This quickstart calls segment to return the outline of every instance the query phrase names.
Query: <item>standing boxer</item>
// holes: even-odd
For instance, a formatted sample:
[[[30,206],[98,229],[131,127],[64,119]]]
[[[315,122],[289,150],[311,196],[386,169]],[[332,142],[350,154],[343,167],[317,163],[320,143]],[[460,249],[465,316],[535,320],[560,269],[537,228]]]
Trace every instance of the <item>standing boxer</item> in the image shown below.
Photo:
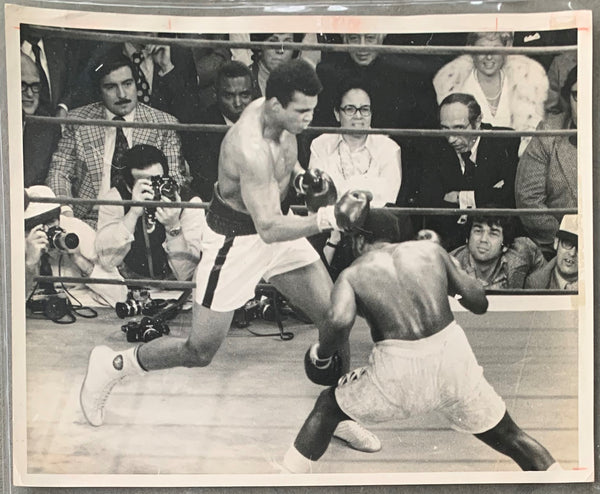
[[[343,376],[336,385],[322,392],[295,440],[285,456],[283,465],[289,473],[307,473],[327,449],[333,432],[340,421],[351,419],[369,422],[381,422],[406,418],[435,410],[442,413],[456,430],[471,433],[496,450],[512,458],[524,470],[561,469],[548,451],[519,428],[507,413],[505,403],[485,379],[462,329],[454,320],[447,297],[456,295],[464,307],[477,314],[486,312],[488,304],[482,284],[459,269],[435,239],[394,244],[374,241],[375,233],[380,240],[394,241],[388,236],[394,213],[378,210],[372,212],[362,228],[371,235],[355,234],[352,239],[354,252],[361,257],[341,273],[333,288],[327,327],[332,333],[327,351],[315,343],[307,353],[307,373],[314,378],[328,373],[341,360],[333,348],[340,347],[347,338],[359,308],[368,322],[375,345],[367,365]]]
[[[127,375],[139,375],[147,371],[181,366],[200,367],[208,366],[227,335],[235,309],[253,297],[256,284],[263,278],[272,284],[296,307],[309,316],[322,334],[326,329],[332,282],[318,255],[304,237],[341,227],[349,228],[363,220],[368,201],[365,193],[343,195],[334,208],[336,191],[325,175],[313,172],[306,175],[297,160],[296,136],[309,126],[322,87],[313,68],[305,61],[293,60],[272,70],[267,84],[266,95],[250,104],[224,137],[219,160],[218,179],[206,219],[209,227],[203,236],[202,257],[196,271],[196,288],[191,332],[187,338],[160,338],[126,351],[116,352],[103,345],[92,350],[80,397],[81,404],[86,420],[97,427],[104,421],[104,404],[114,384]],[[379,439],[352,421],[344,424],[338,432],[352,447],[365,451],[377,451],[380,447]],[[309,210],[318,210],[316,214],[305,216],[289,214],[284,203],[292,183],[305,195]]]

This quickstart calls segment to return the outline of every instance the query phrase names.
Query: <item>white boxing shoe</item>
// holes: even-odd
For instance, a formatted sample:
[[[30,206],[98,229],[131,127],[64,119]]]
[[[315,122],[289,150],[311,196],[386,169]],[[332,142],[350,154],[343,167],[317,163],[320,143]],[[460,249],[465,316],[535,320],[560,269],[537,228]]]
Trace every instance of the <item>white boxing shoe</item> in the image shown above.
[[[364,452],[376,452],[381,450],[382,446],[378,437],[360,424],[352,420],[344,420],[339,423],[333,434],[333,436],[345,441],[351,448]]]
[[[97,346],[91,351],[86,375],[82,384],[80,395],[80,403],[84,416],[90,424],[97,427],[103,424],[105,404],[114,386],[128,375],[143,372],[137,361],[134,347],[124,352],[116,352],[105,346]],[[136,361],[132,363],[132,357]]]

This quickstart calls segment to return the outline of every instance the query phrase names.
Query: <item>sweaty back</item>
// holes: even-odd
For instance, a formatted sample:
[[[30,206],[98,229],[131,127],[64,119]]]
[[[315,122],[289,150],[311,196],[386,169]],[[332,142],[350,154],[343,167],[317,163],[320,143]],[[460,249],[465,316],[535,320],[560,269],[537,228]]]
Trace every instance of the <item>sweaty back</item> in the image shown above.
[[[370,325],[373,340],[394,339],[414,340],[435,334],[448,325],[453,319],[448,300],[448,282],[446,268],[437,244],[427,241],[410,241],[374,250],[360,257],[349,269],[350,281],[356,294],[358,306]]]

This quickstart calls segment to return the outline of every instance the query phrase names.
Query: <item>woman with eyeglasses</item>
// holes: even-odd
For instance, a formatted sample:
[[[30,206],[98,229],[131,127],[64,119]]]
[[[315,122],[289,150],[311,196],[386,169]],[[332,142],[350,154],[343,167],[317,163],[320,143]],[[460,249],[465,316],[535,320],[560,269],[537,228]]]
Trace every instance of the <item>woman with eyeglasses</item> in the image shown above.
[[[385,135],[360,132],[371,128],[372,113],[371,108],[371,98],[365,86],[355,81],[347,81],[339,91],[334,101],[334,115],[341,128],[356,131],[350,134],[322,134],[311,142],[309,168],[316,168],[329,174],[335,184],[339,198],[348,190],[358,189],[370,191],[373,196],[370,207],[382,207],[387,204],[394,204],[398,195],[401,183],[401,150],[397,143]],[[324,257],[330,267],[330,272],[334,278],[338,272],[349,265],[351,259],[344,250],[337,248],[341,241],[341,235],[334,229],[322,250]],[[337,249],[338,254],[334,260]]]
[[[356,189],[368,190],[373,194],[372,207],[381,207],[388,203],[395,203],[401,184],[401,149],[392,139],[384,135],[363,133],[359,131],[371,129],[372,112],[370,95],[366,88],[359,83],[348,82],[340,91],[334,103],[334,116],[342,129],[350,129],[358,132],[350,134],[322,134],[311,142],[309,168],[316,168],[328,173],[334,181],[339,197],[349,190]]]
[[[518,164],[515,185],[516,208],[577,208],[577,136],[564,136],[534,136]],[[564,111],[559,114],[551,114],[537,127],[541,130],[566,129],[577,129],[577,108],[578,102],[577,67],[574,67],[569,73],[561,90],[561,95],[564,105]],[[522,221],[528,234],[542,249],[547,258],[552,258],[555,254],[554,241],[555,235],[558,230],[562,215],[542,215],[538,216],[523,216]]]
[[[545,70],[538,62],[524,55],[505,55],[501,53],[488,52],[462,55],[442,67],[434,77],[433,82],[439,104],[447,95],[457,92],[472,94],[482,109],[482,121],[494,126],[511,128],[517,130],[534,130],[544,117],[544,105],[547,98],[549,84]],[[480,32],[468,34],[467,45],[492,48],[513,46],[513,32]],[[531,138],[523,137],[519,151],[519,156],[523,153]]]

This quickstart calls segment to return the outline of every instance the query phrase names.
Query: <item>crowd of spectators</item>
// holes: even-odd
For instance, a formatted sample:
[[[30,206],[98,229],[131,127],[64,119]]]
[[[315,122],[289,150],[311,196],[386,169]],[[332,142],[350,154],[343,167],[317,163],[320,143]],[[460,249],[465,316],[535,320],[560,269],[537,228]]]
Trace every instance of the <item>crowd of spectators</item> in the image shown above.
[[[164,194],[160,200],[210,201],[217,176],[220,146],[225,132],[178,131],[155,128],[71,124],[53,125],[25,119],[30,115],[162,124],[176,123],[233,125],[250,102],[263,96],[268,73],[280,63],[300,56],[314,65],[323,86],[311,125],[356,129],[382,129],[381,134],[314,133],[310,128],[297,139],[300,165],[325,171],[332,177],[339,195],[352,188],[368,189],[373,195],[372,207],[501,208],[577,208],[577,138],[564,136],[523,138],[452,135],[445,137],[409,137],[386,133],[385,129],[498,130],[570,129],[577,127],[577,60],[575,52],[535,56],[483,53],[458,55],[401,55],[359,48],[377,45],[469,45],[485,47],[575,45],[576,30],[528,33],[491,32],[417,35],[261,33],[257,34],[181,35],[186,38],[359,45],[351,52],[295,50],[283,46],[254,49],[168,45],[158,33],[137,33],[153,38],[154,43],[91,41],[41,34],[23,25],[21,31],[21,70],[23,126],[23,176],[27,192],[85,199],[155,199],[154,177],[170,177],[176,185],[173,197]],[[484,282],[488,288],[577,288],[577,217],[550,215],[514,217],[400,215],[398,225],[406,239],[422,228],[433,230],[466,271]],[[75,224],[83,243],[86,263],[76,251],[80,274],[132,278],[191,279],[194,264],[201,255],[201,238],[205,220],[201,209],[156,208],[148,225],[148,208],[77,204],[53,208],[49,224]],[[29,270],[34,272],[47,243],[33,214],[31,205],[26,233]],[[334,271],[344,267],[342,248],[344,238],[336,233],[313,243]],[[115,300],[114,293],[102,294],[106,299]]]

